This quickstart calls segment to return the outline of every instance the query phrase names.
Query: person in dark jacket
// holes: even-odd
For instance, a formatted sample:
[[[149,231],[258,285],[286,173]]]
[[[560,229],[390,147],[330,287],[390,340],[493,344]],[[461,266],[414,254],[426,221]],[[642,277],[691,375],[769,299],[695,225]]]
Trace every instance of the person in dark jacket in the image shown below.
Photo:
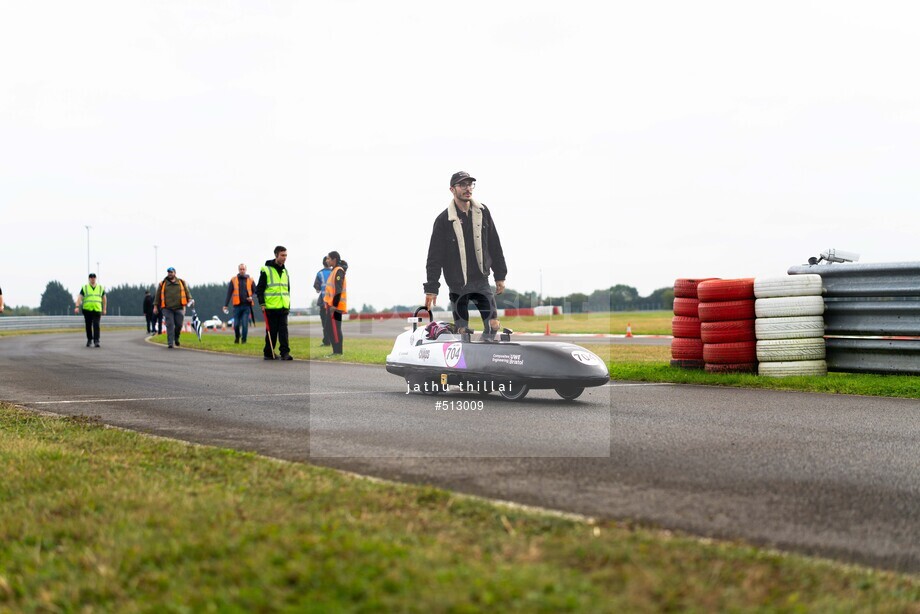
[[[329,263],[328,256],[324,256],[322,262],[323,268],[317,272],[313,285],[314,289],[318,294],[317,304],[321,321],[321,325],[323,333],[322,346],[329,346],[330,342],[328,336],[326,318],[327,312],[324,301],[325,287],[332,269]]]
[[[147,333],[152,335],[156,333],[156,317],[154,314],[154,299],[149,290],[144,293],[145,295],[143,301],[143,310],[146,320]]]
[[[469,325],[469,302],[473,301],[482,316],[484,337],[492,338],[499,325],[495,300],[489,281],[490,270],[494,275],[497,295],[504,292],[507,269],[500,239],[489,209],[471,197],[476,180],[466,172],[460,171],[451,175],[450,190],[453,196],[446,209],[435,220],[430,241],[426,267],[427,280],[424,286],[426,308],[431,309],[438,295],[442,270],[447,284],[455,323],[459,328]]]
[[[260,276],[256,289],[256,295],[263,308],[267,329],[263,355],[266,360],[276,360],[276,347],[280,355],[280,360],[293,360],[290,351],[288,333],[288,316],[290,309],[290,288],[288,272],[285,266],[287,251],[285,247],[279,245],[274,248],[275,259],[267,260],[261,269]]]
[[[341,325],[343,314],[347,313],[347,287],[346,274],[349,264],[342,259],[337,251],[333,251],[328,254],[328,259],[331,270],[325,287],[324,302],[327,311],[326,322],[326,335],[329,339],[333,349],[331,356],[343,354],[343,333]]]

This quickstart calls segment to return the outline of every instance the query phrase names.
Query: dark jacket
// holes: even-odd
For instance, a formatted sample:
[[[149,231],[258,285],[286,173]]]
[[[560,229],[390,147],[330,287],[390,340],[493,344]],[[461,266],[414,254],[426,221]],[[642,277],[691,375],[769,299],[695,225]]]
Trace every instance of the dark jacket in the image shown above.
[[[461,223],[450,219],[451,204],[436,219],[433,226],[426,265],[427,281],[424,285],[424,293],[438,294],[442,269],[448,288],[454,292],[459,292],[466,282],[463,272],[466,255],[465,250],[461,250],[454,226]],[[499,236],[489,210],[484,205],[474,203],[482,208],[482,222],[481,245],[483,257],[483,272],[487,277],[491,269],[496,281],[505,281],[507,268]]]
[[[265,299],[264,295],[267,284],[267,277],[264,271],[260,271],[260,276],[255,291],[256,296],[260,305],[265,306]],[[271,266],[277,271],[279,275],[286,270],[286,266],[277,264],[274,258],[265,262],[264,266]],[[287,312],[289,310],[278,310]],[[289,277],[288,279],[288,285],[289,283]]]
[[[154,297],[151,295],[145,295],[143,301],[143,313],[146,315],[153,315],[154,305]]]

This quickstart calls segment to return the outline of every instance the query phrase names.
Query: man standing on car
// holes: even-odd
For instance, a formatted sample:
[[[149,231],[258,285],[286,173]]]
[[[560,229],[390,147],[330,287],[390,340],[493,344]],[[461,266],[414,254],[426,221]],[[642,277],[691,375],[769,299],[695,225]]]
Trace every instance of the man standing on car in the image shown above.
[[[105,314],[107,301],[103,287],[96,283],[96,273],[90,273],[88,277],[88,283],[83,286],[77,299],[76,306],[74,312],[78,313],[82,307],[85,323],[85,329],[87,338],[86,347],[100,347],[100,327],[101,315]]]
[[[425,305],[429,310],[433,307],[440,287],[439,280],[443,271],[453,309],[453,317],[457,327],[467,327],[469,323],[469,301],[474,302],[483,319],[483,338],[493,338],[499,325],[495,300],[489,281],[489,270],[494,274],[497,294],[504,293],[507,269],[499,236],[490,212],[485,206],[472,198],[476,180],[466,172],[460,171],[453,174],[450,181],[451,200],[446,209],[435,220],[430,241],[426,267],[427,281],[424,285]]]
[[[293,360],[290,352],[288,334],[288,316],[290,309],[290,288],[288,272],[285,266],[287,251],[285,247],[279,245],[274,248],[275,259],[267,260],[261,268],[260,276],[256,289],[256,294],[260,303],[263,307],[267,330],[263,355],[265,360],[274,360],[276,347],[280,355],[280,360]]]
[[[347,262],[343,261],[337,251],[333,251],[328,254],[328,259],[331,270],[325,288],[324,301],[327,312],[326,321],[327,325],[326,335],[331,343],[333,351],[331,355],[343,355],[343,333],[341,325],[343,314],[347,313],[347,291],[346,272],[348,268]]]
[[[234,344],[239,344],[242,338],[243,345],[247,342],[249,321],[253,303],[253,280],[247,273],[247,265],[240,263],[238,267],[238,275],[233,277],[229,284],[223,312],[228,314],[228,306],[231,301],[234,307],[233,316],[233,325],[235,336]]]
[[[167,334],[167,348],[180,347],[179,339],[186,306],[194,305],[194,301],[185,281],[177,277],[175,268],[169,267],[167,271],[167,276],[160,284],[157,291],[155,306],[155,314],[158,310],[166,320]]]

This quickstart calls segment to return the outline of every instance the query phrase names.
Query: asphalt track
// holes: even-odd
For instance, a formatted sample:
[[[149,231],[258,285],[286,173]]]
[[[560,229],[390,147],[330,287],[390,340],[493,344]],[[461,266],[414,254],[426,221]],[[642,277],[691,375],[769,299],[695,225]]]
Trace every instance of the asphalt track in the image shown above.
[[[920,401],[621,382],[589,391],[574,404],[560,403],[552,392],[533,393],[522,403],[505,402],[492,395],[450,393],[442,398],[405,393],[403,381],[379,367],[313,362],[276,362],[161,347],[145,343],[140,332],[103,331],[102,349],[85,348],[80,334],[36,335],[0,338],[0,399],[59,414],[97,416],[110,424],[190,441],[233,447],[397,480],[431,484],[469,493],[606,518],[629,519],[706,536],[730,538],[904,571],[920,572]],[[483,410],[436,410],[437,401],[481,402]],[[196,343],[185,334],[183,346]]]

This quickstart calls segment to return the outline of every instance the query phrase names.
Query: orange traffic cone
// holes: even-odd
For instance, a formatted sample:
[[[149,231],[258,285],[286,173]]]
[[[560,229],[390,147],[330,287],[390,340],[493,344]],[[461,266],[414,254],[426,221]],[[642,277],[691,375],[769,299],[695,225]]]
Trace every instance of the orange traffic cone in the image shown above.
[[[545,326],[545,335],[548,336],[551,334],[550,331],[550,324],[547,322]]]
[[[627,323],[626,333],[625,337],[628,338],[632,338],[633,336],[631,329],[631,324]]]

